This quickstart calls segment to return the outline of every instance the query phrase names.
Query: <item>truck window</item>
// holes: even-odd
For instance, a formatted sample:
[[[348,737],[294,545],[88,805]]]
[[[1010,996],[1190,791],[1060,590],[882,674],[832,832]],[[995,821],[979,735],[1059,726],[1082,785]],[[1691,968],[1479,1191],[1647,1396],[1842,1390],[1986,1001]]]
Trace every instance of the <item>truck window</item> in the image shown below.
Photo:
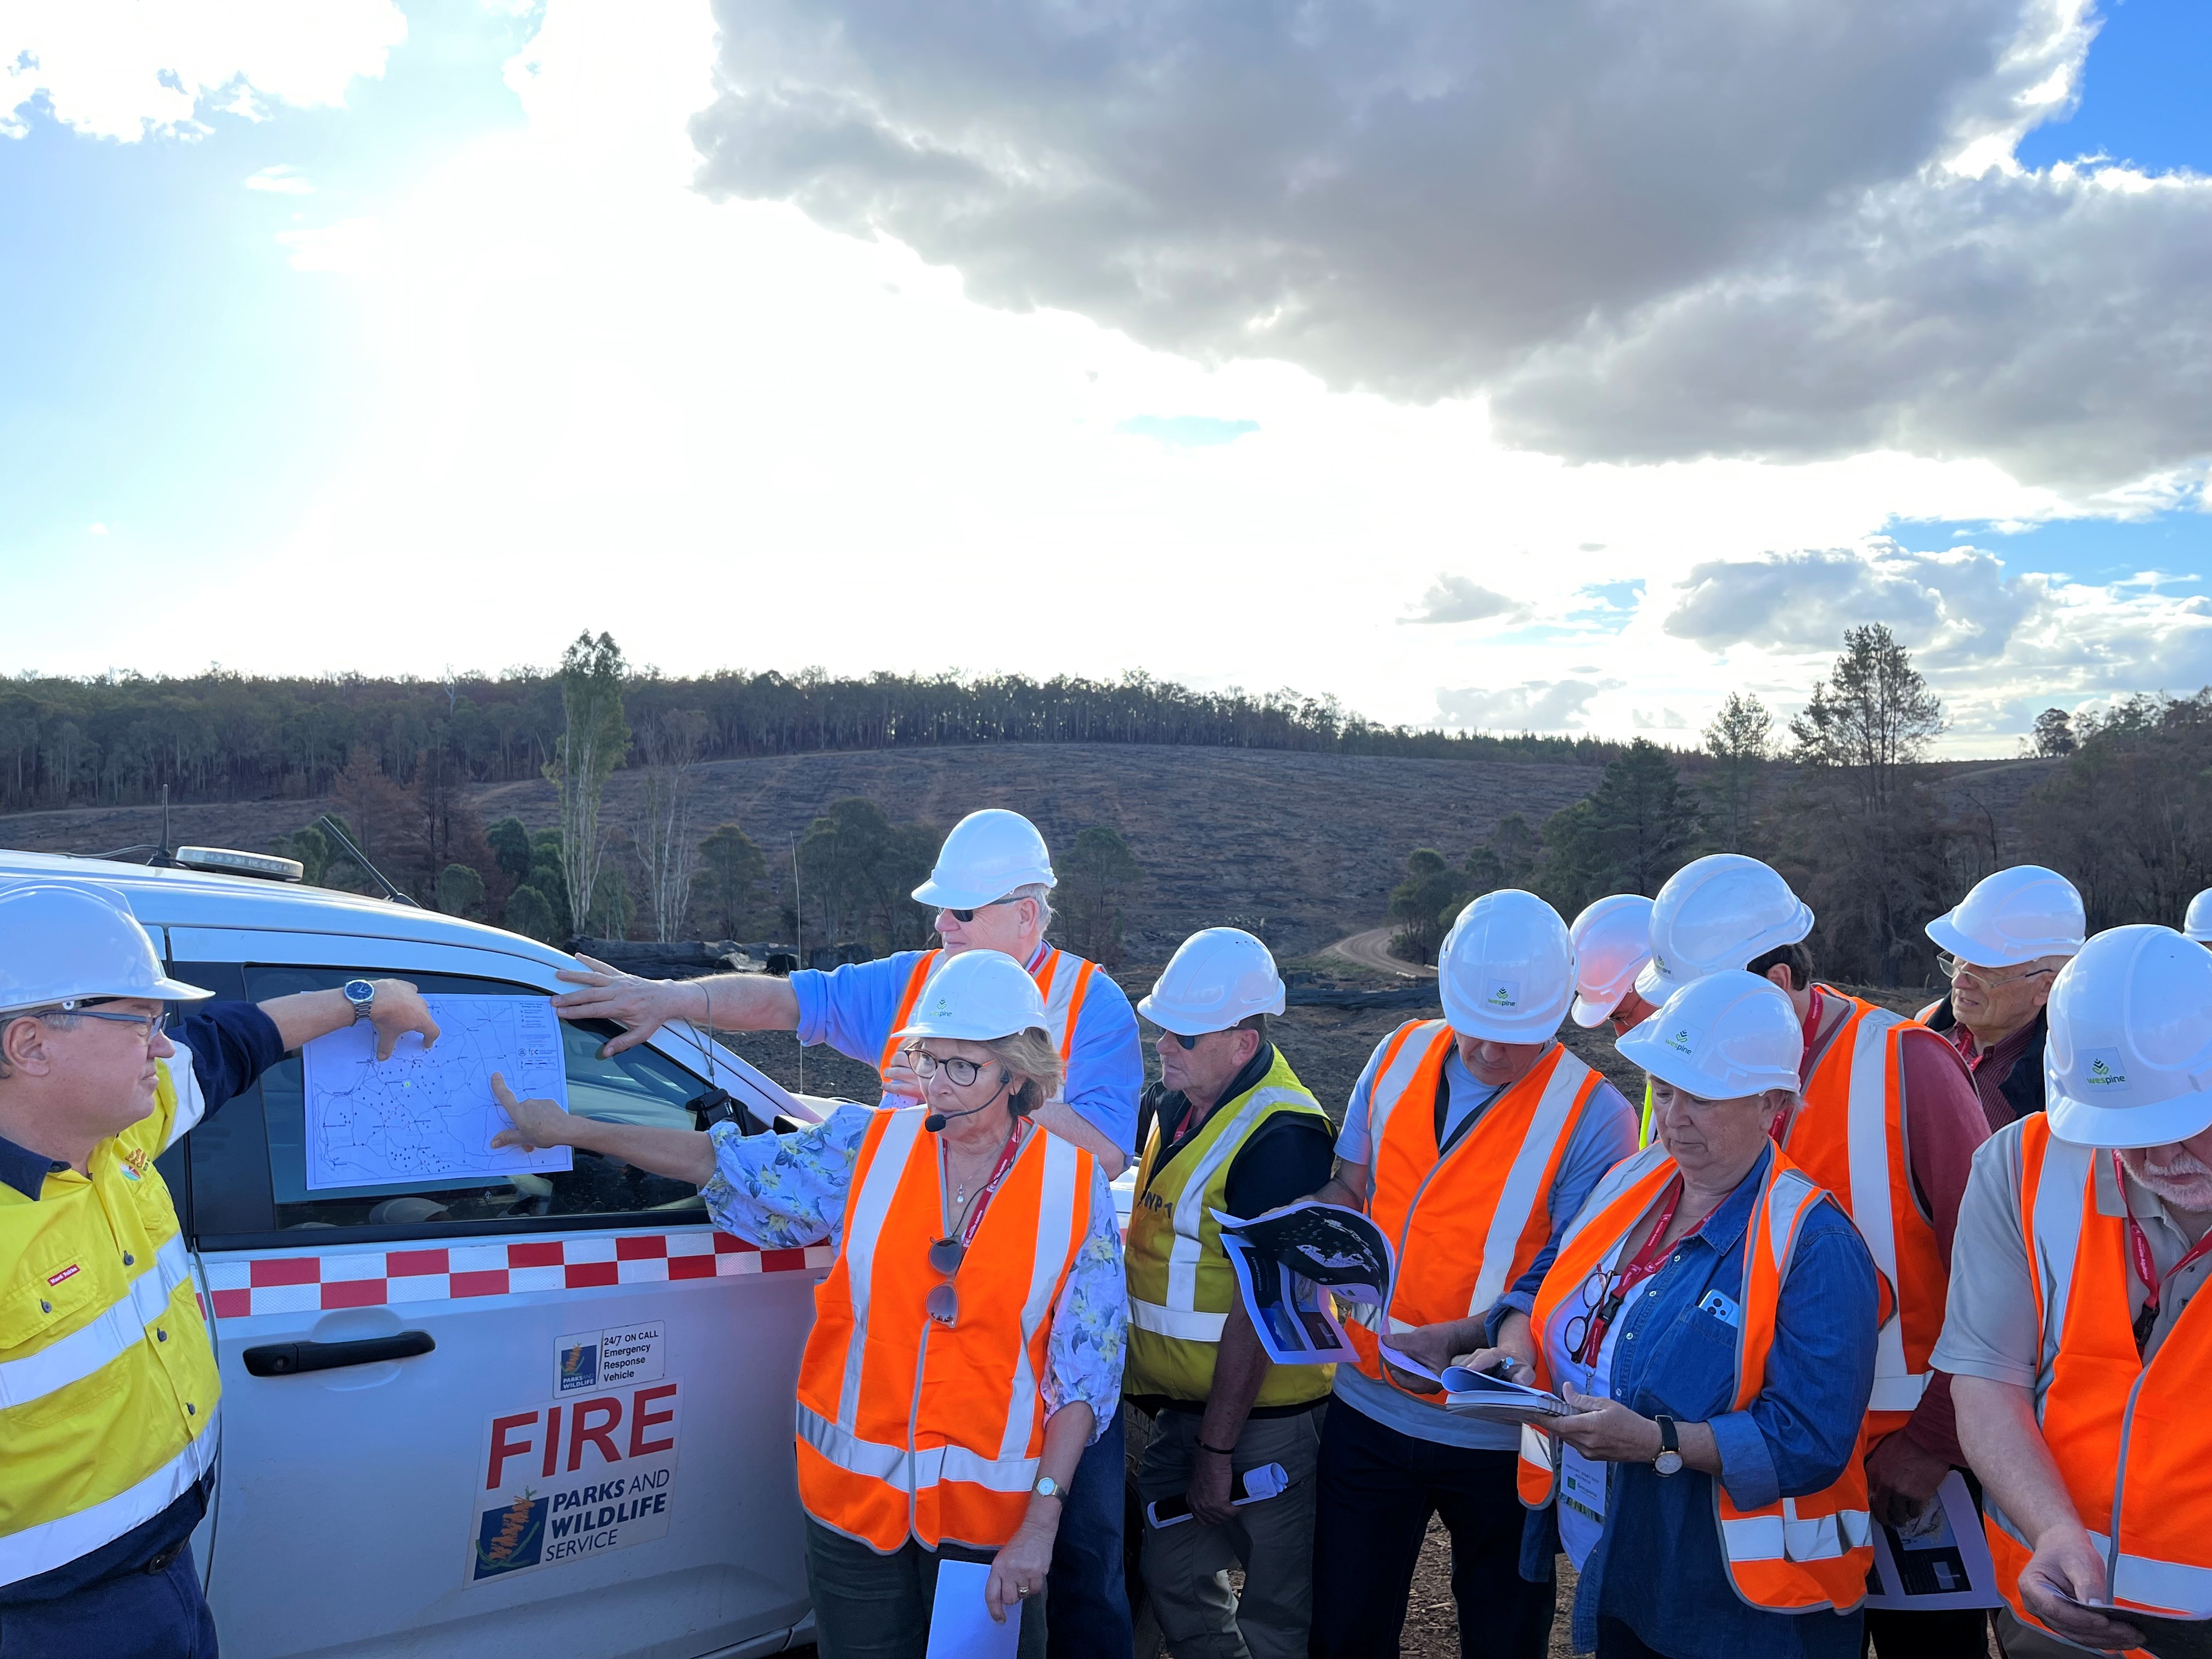
[[[201,1244],[309,1230],[362,1238],[503,1232],[606,1224],[660,1225],[702,1222],[705,1209],[695,1187],[579,1150],[570,1171],[505,1177],[434,1178],[398,1185],[309,1191],[306,1179],[304,1064],[295,1052],[188,1139],[193,1229]],[[708,1086],[700,1078],[646,1046],[601,1059],[599,1048],[618,1027],[563,1023],[564,1065],[572,1112],[599,1120],[690,1129],[694,1123],[685,1104]],[[185,980],[258,1002],[298,992],[336,988],[362,971],[343,968],[178,963],[172,970]],[[489,978],[410,972],[402,975],[427,995],[543,996],[543,990]]]

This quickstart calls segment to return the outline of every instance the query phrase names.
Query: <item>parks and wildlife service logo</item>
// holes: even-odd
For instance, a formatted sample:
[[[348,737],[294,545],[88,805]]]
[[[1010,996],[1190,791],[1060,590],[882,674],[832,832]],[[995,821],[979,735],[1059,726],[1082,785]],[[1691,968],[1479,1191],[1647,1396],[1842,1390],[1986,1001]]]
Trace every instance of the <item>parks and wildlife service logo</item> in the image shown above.
[[[149,1154],[143,1148],[133,1148],[122,1160],[121,1171],[125,1179],[134,1182],[141,1181],[150,1161]]]

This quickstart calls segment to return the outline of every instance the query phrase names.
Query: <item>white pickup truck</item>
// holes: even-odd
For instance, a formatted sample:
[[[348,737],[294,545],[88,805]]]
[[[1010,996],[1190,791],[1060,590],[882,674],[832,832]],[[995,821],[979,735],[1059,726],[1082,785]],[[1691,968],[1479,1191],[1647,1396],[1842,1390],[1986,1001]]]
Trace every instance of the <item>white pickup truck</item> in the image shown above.
[[[308,1188],[301,1062],[295,1054],[170,1149],[159,1162],[183,1218],[223,1376],[222,1447],[212,1513],[193,1540],[227,1659],[302,1655],[738,1659],[812,1639],[791,1448],[797,1364],[827,1249],[763,1253],[712,1228],[692,1188],[580,1152],[570,1171],[505,1180],[423,1178],[363,1188]],[[389,975],[444,996],[543,997],[570,958],[524,937],[396,903],[239,876],[0,851],[0,880],[94,881],[124,893],[179,979],[248,1000]],[[814,1115],[755,1069],[683,1027],[607,1060],[598,1051],[613,1027],[562,1027],[571,1109],[590,1115],[690,1127],[687,1103],[720,1085],[763,1123]]]

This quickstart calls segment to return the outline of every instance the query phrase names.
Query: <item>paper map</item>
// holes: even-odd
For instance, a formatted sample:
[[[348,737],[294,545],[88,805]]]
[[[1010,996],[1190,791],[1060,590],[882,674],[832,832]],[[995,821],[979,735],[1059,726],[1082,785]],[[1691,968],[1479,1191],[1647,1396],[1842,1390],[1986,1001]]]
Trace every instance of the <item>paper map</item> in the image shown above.
[[[427,1051],[414,1035],[404,1036],[389,1060],[375,1061],[376,1032],[366,1020],[317,1039],[304,1048],[306,1186],[309,1190],[501,1178],[518,1172],[565,1172],[572,1168],[573,1148],[491,1151],[490,1138],[510,1124],[491,1093],[490,1077],[498,1072],[519,1097],[542,1097],[568,1104],[561,1032],[550,1002],[535,997],[432,996],[424,999],[441,1035]]]

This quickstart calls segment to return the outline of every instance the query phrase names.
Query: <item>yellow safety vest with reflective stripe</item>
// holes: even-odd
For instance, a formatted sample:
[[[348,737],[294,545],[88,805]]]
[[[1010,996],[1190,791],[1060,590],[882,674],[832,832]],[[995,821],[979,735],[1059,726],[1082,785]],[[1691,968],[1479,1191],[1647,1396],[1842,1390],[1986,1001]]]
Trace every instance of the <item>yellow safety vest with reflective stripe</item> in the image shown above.
[[[49,1175],[35,1200],[0,1182],[0,1588],[67,1564],[160,1514],[212,1468],[217,1444],[218,1371],[172,1199],[153,1162],[179,1131],[179,1093],[167,1062],[160,1065],[154,1113],[95,1148],[85,1176],[71,1170]]]
[[[1218,1344],[1228,1312],[1241,1293],[1212,1212],[1226,1207],[1226,1186],[1237,1155],[1265,1123],[1285,1115],[1307,1115],[1328,1133],[1329,1119],[1277,1048],[1271,1067],[1252,1088],[1218,1106],[1195,1135],[1162,1166],[1166,1145],[1161,1124],[1156,1121],[1145,1152],[1124,1249],[1130,1305],[1124,1388],[1128,1394],[1201,1401],[1210,1395]],[[1278,1365],[1268,1371],[1255,1404],[1266,1407],[1322,1399],[1333,1389],[1334,1365]]]
[[[1638,1149],[1647,1148],[1653,1144],[1656,1137],[1655,1119],[1655,1109],[1651,1080],[1647,1074],[1639,1128]]]

